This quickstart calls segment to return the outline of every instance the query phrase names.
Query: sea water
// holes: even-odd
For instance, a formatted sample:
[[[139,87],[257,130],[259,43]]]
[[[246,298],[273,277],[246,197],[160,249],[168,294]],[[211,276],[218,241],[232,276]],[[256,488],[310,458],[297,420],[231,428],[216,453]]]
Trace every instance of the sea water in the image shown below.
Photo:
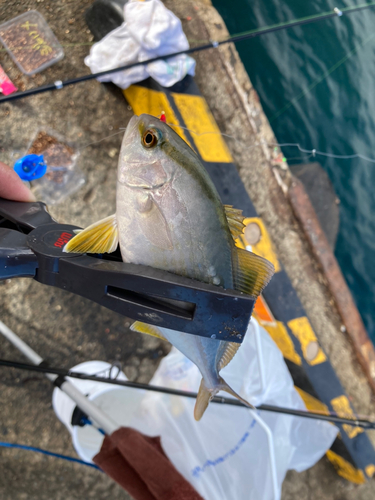
[[[280,31],[237,43],[237,49],[253,84],[279,143],[299,143],[302,148],[338,155],[351,155],[359,153],[374,160],[370,162],[359,158],[341,159],[303,154],[295,147],[283,147],[282,151],[290,164],[318,161],[327,172],[340,200],[340,225],[335,254],[371,338],[375,343],[375,29],[375,7],[369,9]],[[347,1],[334,2],[330,1],[270,0],[213,0],[214,5],[222,16],[231,34],[292,20],[354,5]]]

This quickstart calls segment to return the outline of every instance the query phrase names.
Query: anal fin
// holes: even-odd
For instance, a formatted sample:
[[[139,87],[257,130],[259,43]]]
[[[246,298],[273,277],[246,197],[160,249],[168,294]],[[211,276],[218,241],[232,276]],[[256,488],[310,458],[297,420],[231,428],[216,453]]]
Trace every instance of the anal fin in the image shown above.
[[[136,332],[141,333],[147,334],[158,338],[163,340],[167,340],[166,339],[162,334],[159,328],[153,325],[150,325],[139,321],[135,321],[130,327],[131,330]]]
[[[227,343],[226,347],[218,364],[218,371],[219,371],[229,364],[229,363],[237,352],[241,344],[232,342],[227,342]]]

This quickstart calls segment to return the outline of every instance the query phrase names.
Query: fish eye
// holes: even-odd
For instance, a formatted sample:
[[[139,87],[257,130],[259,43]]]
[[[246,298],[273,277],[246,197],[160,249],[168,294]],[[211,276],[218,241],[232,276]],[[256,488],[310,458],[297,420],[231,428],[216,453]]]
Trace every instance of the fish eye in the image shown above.
[[[156,133],[153,130],[149,129],[150,130],[146,130],[143,135],[142,140],[143,145],[147,148],[152,148],[156,146],[158,142],[158,137]]]

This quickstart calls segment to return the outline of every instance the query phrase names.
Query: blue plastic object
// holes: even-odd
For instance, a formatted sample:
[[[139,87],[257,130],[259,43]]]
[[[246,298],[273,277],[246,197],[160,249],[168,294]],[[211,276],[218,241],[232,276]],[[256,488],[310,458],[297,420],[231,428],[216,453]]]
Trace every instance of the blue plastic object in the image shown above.
[[[40,453],[58,458],[64,459],[69,461],[79,463],[96,469],[101,470],[97,465],[72,457],[64,455],[51,452],[40,448],[23,445],[18,444],[14,443],[0,442],[0,447],[15,448],[32,451]]]
[[[45,164],[43,155],[30,154],[18,159],[14,166],[14,169],[21,179],[27,181],[32,181],[41,178],[45,174],[47,169],[47,165]]]

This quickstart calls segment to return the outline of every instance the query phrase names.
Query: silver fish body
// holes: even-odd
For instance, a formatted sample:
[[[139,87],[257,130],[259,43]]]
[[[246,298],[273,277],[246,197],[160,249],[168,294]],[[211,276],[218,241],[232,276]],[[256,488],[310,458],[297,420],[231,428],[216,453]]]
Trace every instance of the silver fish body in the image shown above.
[[[191,335],[183,332],[179,332],[164,328],[161,329],[163,336],[198,367],[205,382],[206,387],[211,388],[215,388],[220,386],[222,382],[219,372],[218,367],[223,354],[227,347],[228,342],[215,340],[208,338]]]
[[[232,250],[234,244],[220,199],[207,173],[190,147],[169,127],[156,118],[146,115],[131,118],[125,134],[119,160],[117,183],[116,212],[121,253],[124,261],[151,266],[205,282],[232,288]],[[158,147],[148,149],[143,146],[141,139],[144,130],[152,130],[160,136]]]
[[[273,274],[273,266],[268,261],[236,247],[233,239],[243,230],[241,212],[229,207],[224,207],[211,180],[196,154],[168,125],[149,115],[141,115],[130,120],[124,137],[119,159],[116,196],[116,213],[88,227],[72,239],[66,246],[66,252],[113,252],[119,243],[122,257],[124,261],[158,268],[204,282],[242,291],[256,297],[268,282]],[[198,366],[203,377],[196,404],[194,416],[197,420],[201,418],[209,402],[218,391],[224,390],[251,406],[233,391],[218,373],[233,357],[239,345],[166,329],[161,329],[135,321],[131,328],[136,331],[153,335],[167,340]]]

